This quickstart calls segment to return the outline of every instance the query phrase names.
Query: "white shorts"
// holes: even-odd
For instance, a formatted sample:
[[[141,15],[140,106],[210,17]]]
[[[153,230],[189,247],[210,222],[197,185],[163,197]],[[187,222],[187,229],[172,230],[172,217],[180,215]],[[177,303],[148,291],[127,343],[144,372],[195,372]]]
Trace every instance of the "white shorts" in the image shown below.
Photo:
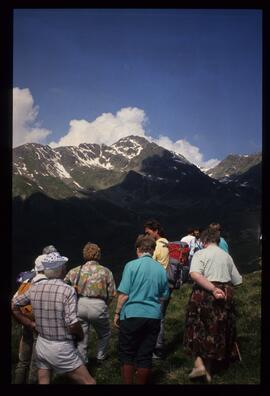
[[[80,357],[76,348],[72,340],[66,341],[56,341],[48,340],[38,335],[36,346],[36,366],[40,368],[52,370],[59,374],[72,371],[84,364]]]

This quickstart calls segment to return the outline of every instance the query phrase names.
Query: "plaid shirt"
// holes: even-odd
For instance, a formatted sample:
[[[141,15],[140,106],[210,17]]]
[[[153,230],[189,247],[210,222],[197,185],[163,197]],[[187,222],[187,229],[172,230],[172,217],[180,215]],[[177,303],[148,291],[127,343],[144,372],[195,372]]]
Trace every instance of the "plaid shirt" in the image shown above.
[[[57,341],[68,340],[72,340],[73,336],[68,332],[68,327],[78,321],[77,316],[77,299],[75,290],[60,279],[50,279],[34,284],[25,294],[19,295],[13,298],[13,303],[17,306],[23,306],[31,303],[35,318],[37,332],[45,339]]]
[[[95,261],[87,261],[82,267],[78,284],[78,293],[80,296],[89,297],[101,298],[107,303],[111,302],[116,295],[116,288],[115,283],[112,272],[107,268],[101,265]],[[74,286],[76,283],[77,277],[80,269],[80,265],[70,270],[67,274],[64,280],[67,284]]]

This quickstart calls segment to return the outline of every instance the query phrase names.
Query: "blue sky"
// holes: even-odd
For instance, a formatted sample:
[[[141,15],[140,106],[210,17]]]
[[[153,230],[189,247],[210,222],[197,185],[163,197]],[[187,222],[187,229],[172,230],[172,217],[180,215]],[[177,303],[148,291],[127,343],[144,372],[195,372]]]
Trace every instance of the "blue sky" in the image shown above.
[[[75,145],[86,142],[111,144],[120,138],[132,134],[144,136],[161,145],[184,155],[191,161],[201,166],[211,166],[231,153],[246,154],[261,151],[262,131],[262,18],[260,10],[243,10],[126,9],[18,9],[14,11],[13,132],[13,146],[29,142],[56,145]]]

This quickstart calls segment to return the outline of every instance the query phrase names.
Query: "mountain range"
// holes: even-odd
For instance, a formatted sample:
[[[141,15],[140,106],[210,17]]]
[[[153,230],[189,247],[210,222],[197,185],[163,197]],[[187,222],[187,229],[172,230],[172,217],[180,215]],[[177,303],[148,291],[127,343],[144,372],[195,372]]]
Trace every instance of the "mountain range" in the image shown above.
[[[28,196],[38,191],[57,199],[73,196],[80,196],[86,193],[108,188],[123,181],[129,171],[135,171],[149,178],[153,177],[160,181],[165,178],[177,180],[177,176],[181,176],[181,170],[183,166],[190,172],[194,167],[184,157],[168,151],[155,144],[149,142],[145,139],[137,136],[131,136],[121,139],[111,146],[92,144],[81,144],[77,147],[73,146],[59,147],[55,149],[39,144],[26,144],[14,149],[13,160],[13,170],[14,178],[13,189],[14,195]],[[149,158],[156,159],[155,163],[151,162],[154,166],[159,163],[159,159],[163,158],[163,162],[168,162],[171,168],[161,170],[162,174],[155,171],[153,166],[149,169]]]
[[[26,144],[13,149],[13,241],[16,247],[14,254],[14,264],[19,258],[27,268],[45,244],[56,244],[61,252],[71,257],[71,261],[81,261],[81,246],[88,240],[93,240],[100,244],[103,250],[104,264],[120,272],[123,265],[128,259],[134,257],[134,241],[137,235],[143,231],[143,222],[151,217],[158,218],[164,227],[168,238],[174,240],[184,235],[188,227],[194,225],[204,227],[212,221],[217,221],[222,224],[233,253],[245,271],[251,269],[257,253],[258,237],[260,226],[261,188],[261,154],[253,154],[246,156],[230,155],[214,168],[204,172],[182,156],[159,146],[141,137],[132,135],[121,139],[111,146],[90,144],[52,148],[46,145],[36,144]]]

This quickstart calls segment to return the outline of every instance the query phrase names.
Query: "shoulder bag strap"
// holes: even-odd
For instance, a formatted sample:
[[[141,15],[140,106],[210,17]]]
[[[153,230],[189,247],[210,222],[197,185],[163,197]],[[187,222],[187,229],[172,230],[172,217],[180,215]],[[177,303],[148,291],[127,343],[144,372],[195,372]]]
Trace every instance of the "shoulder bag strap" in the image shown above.
[[[83,263],[80,267],[79,271],[77,275],[76,281],[75,282],[74,287],[77,293],[78,296],[78,285],[80,278],[82,268],[84,264]]]

